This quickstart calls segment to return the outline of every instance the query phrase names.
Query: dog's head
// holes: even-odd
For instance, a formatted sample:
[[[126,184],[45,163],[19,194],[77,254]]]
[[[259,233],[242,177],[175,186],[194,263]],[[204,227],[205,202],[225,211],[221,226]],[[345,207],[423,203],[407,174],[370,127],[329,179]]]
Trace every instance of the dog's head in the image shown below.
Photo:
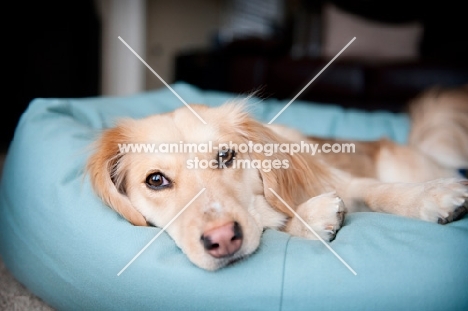
[[[264,227],[281,228],[291,213],[287,207],[271,192],[270,187],[292,208],[315,194],[306,185],[315,182],[303,174],[308,169],[320,171],[320,167],[312,167],[298,155],[278,153],[268,156],[261,152],[242,152],[232,147],[238,145],[280,143],[285,141],[279,135],[250,117],[242,104],[231,103],[214,108],[198,105],[191,106],[208,124],[203,124],[190,110],[184,107],[167,114],[156,115],[138,120],[123,120],[115,127],[104,131],[96,143],[96,151],[91,155],[87,167],[93,187],[104,202],[133,224],[143,226],[150,224],[162,228],[167,227],[166,231],[194,264],[208,270],[215,270],[252,253],[258,248]]]

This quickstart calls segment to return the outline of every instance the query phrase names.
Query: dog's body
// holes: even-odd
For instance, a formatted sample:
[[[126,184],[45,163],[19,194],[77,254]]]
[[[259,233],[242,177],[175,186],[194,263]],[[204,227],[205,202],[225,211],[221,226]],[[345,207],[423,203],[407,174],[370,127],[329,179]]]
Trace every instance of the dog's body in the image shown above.
[[[259,144],[288,144],[304,141],[321,145],[340,142],[316,137],[306,137],[292,129],[274,125],[264,125],[254,120],[246,113],[242,104],[231,103],[213,109],[198,104],[191,107],[208,123],[204,125],[186,106],[170,113],[152,116],[139,120],[124,120],[117,127],[106,130],[97,142],[96,152],[91,156],[87,167],[94,188],[103,201],[135,225],[153,225],[164,228],[201,190],[205,189],[166,230],[192,262],[204,269],[215,270],[252,253],[257,249],[264,228],[280,229],[294,235],[312,239],[319,237],[328,241],[333,239],[343,222],[345,212],[353,212],[365,209],[442,223],[453,221],[467,210],[468,182],[461,179],[456,169],[468,167],[468,86],[455,90],[430,90],[411,105],[412,127],[408,145],[400,145],[385,139],[373,142],[354,142],[356,153],[346,154],[324,153],[313,156],[307,153],[290,154],[283,152],[267,155],[257,152],[242,153],[232,149],[218,150],[214,152],[162,153],[122,153],[118,144],[135,143],[159,144],[171,142],[205,143],[209,141],[216,145],[231,143],[239,145],[251,142]],[[234,162],[239,160],[276,161],[288,164],[288,168],[265,170],[254,167],[235,168]],[[188,168],[187,163],[195,159],[217,162],[217,168]],[[313,233],[302,223],[302,219],[311,227]]]

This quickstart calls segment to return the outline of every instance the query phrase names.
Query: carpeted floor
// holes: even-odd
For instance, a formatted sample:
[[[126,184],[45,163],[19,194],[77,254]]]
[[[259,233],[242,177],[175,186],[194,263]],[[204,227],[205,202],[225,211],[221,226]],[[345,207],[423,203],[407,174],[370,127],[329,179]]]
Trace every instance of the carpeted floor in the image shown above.
[[[12,274],[8,271],[0,257],[0,311],[21,311],[25,310],[42,311],[54,310],[41,300],[30,293],[23,285],[16,281]],[[0,153],[0,177],[2,171],[5,155],[4,153]]]
[[[42,311],[54,310],[46,304],[41,300],[33,295],[22,285],[14,279],[10,272],[9,273],[0,258],[0,310],[9,311],[21,311],[25,310]]]

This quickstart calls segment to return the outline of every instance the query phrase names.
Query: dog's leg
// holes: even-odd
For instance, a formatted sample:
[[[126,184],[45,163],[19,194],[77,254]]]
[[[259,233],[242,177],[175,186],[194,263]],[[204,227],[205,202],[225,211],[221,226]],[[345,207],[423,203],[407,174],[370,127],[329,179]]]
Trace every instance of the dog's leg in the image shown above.
[[[309,227],[325,241],[329,241],[333,239],[343,223],[346,211],[343,201],[337,196],[336,192],[330,192],[312,198],[298,206],[295,212]],[[310,239],[318,239],[316,235],[308,228],[304,224],[298,217],[295,216],[290,219],[285,228],[285,231],[293,235]]]
[[[456,220],[468,212],[468,181],[452,178],[444,178],[426,182],[418,183],[383,183],[373,179],[355,178],[350,181],[345,191],[340,193],[344,198],[351,212],[358,205],[363,203],[373,211],[395,214],[427,221],[442,224]]]

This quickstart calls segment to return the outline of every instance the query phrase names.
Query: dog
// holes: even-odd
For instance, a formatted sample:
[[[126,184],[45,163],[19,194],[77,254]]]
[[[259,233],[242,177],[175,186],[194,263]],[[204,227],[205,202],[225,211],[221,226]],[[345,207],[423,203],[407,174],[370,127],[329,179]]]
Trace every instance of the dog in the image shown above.
[[[214,271],[246,257],[255,252],[259,245],[263,231],[267,228],[281,230],[295,236],[311,239],[333,240],[341,227],[346,213],[364,211],[389,213],[440,224],[444,224],[458,219],[467,213],[468,181],[458,173],[458,169],[468,167],[468,85],[453,89],[431,88],[411,102],[409,109],[412,125],[407,145],[401,145],[384,138],[376,141],[346,141],[306,136],[294,129],[278,125],[262,124],[250,116],[246,104],[241,101],[231,101],[215,108],[197,104],[170,112],[139,119],[123,119],[115,127],[104,130],[96,140],[86,167],[93,188],[104,203],[116,211],[133,225],[167,227],[167,232],[192,263],[201,268]],[[341,143],[355,144],[355,153],[318,153],[313,156],[306,152],[276,152],[272,153],[236,150],[235,146],[287,146],[298,142],[321,145]],[[216,150],[183,152],[122,152],[121,145],[135,143],[149,143],[160,147],[167,143],[181,143],[224,145]],[[195,163],[211,163],[208,167],[195,167]],[[258,165],[235,166],[239,161]],[[204,125],[193,112],[208,123]],[[266,169],[262,163],[274,164]],[[301,222],[306,222],[310,229]]]

